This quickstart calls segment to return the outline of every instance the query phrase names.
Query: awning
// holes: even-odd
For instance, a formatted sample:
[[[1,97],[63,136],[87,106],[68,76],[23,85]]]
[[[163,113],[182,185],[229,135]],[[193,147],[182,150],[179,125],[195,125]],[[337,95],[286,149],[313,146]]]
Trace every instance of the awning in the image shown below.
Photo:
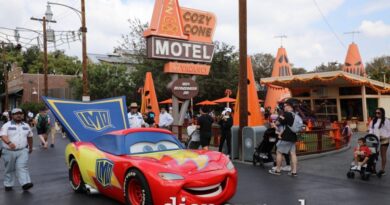
[[[310,88],[314,86],[323,86],[330,85],[345,86],[349,86],[353,85],[360,86],[364,85],[371,88],[376,91],[384,93],[386,92],[390,92],[390,84],[388,84],[357,75],[342,71],[332,71],[334,72],[311,73],[298,75],[277,77],[263,78],[260,83],[270,86],[279,86],[287,88],[295,88],[299,87],[304,88]]]
[[[23,88],[19,88],[19,89],[12,90],[8,92],[9,97],[11,95],[18,95],[22,90],[23,92]],[[5,92],[0,95],[1,98],[5,97],[6,93],[5,95]]]

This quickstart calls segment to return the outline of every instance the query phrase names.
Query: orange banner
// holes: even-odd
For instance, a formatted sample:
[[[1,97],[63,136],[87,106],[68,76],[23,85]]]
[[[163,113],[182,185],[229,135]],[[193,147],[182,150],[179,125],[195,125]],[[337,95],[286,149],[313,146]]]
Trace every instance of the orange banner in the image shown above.
[[[170,62],[164,65],[164,72],[167,73],[190,74],[197,75],[208,75],[210,70],[211,65],[198,64],[188,63],[184,63]]]

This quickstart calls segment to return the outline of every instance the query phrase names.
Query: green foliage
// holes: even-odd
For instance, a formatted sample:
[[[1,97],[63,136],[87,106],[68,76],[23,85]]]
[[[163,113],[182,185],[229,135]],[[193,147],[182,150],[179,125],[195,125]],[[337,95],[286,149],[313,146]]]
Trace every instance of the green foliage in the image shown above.
[[[225,96],[224,91],[227,89],[231,89],[235,94],[237,91],[238,79],[239,77],[238,72],[239,65],[238,58],[238,54],[235,50],[234,46],[219,42],[214,42],[216,48],[211,65],[210,75],[206,76],[201,76],[197,78],[197,83],[198,81],[200,91],[197,98],[201,101],[202,100],[214,100]]]
[[[336,61],[334,62],[328,62],[326,66],[323,62],[320,66],[318,66],[316,67],[313,72],[324,72],[335,71],[342,70],[342,64],[341,64]]]
[[[370,78],[378,81],[383,82],[385,76],[387,84],[388,83],[390,83],[390,56],[381,56],[383,57],[374,58],[370,63],[369,61],[366,65],[366,71],[369,77]]]
[[[22,104],[21,103],[20,108],[27,112],[28,111],[30,111],[36,114],[37,113],[43,108],[45,107],[44,103],[29,102],[27,103]]]
[[[51,74],[74,75],[81,72],[81,63],[76,57],[72,57],[65,55],[63,51],[57,51],[48,54],[48,73]],[[25,64],[25,69],[30,73],[36,73],[39,69],[39,73],[43,73],[43,60],[44,56],[42,52],[37,53],[36,50],[28,51],[27,49],[26,56],[31,64]]]
[[[263,78],[271,77],[272,74],[273,64],[275,60],[275,58],[272,54],[264,53],[260,53],[252,56],[252,66],[254,71],[255,79],[257,80]]]
[[[307,70],[303,68],[294,68],[293,66],[292,71],[293,75],[298,75],[307,73]]]
[[[125,66],[113,65],[103,63],[105,64],[90,64],[88,67],[88,78],[90,85],[90,92],[91,100],[95,100],[105,98],[113,97],[117,96],[126,95],[134,88],[130,86],[128,74]],[[75,90],[75,95],[77,99],[81,99],[82,93],[82,78],[78,77],[71,80],[70,83],[72,90]]]

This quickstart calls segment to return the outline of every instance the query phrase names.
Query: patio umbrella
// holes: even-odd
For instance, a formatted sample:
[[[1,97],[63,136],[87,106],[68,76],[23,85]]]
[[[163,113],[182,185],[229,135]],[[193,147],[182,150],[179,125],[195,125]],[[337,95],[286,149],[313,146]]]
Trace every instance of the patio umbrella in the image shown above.
[[[169,98],[169,99],[159,102],[159,104],[172,104],[173,102],[172,98]],[[182,103],[182,101],[179,101],[179,103]]]
[[[217,105],[217,103],[207,100],[200,102],[195,105],[202,105],[206,106],[213,105]]]
[[[229,107],[229,103],[234,103],[236,100],[227,96],[228,97],[226,97],[212,101],[215,103],[226,103],[227,105],[227,107]]]

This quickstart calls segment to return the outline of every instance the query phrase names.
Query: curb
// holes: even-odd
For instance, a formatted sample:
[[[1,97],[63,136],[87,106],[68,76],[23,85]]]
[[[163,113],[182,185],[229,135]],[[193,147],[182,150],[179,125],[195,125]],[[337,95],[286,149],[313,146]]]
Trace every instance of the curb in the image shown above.
[[[316,154],[311,154],[302,156],[298,156],[298,160],[302,161],[306,160],[319,158],[324,157],[330,155],[336,154],[347,151],[348,150],[351,148],[351,144],[346,145],[348,146],[342,148],[338,150],[335,150],[327,152]],[[233,160],[233,162],[243,164],[252,165],[252,162],[248,161],[243,161],[236,159]]]

